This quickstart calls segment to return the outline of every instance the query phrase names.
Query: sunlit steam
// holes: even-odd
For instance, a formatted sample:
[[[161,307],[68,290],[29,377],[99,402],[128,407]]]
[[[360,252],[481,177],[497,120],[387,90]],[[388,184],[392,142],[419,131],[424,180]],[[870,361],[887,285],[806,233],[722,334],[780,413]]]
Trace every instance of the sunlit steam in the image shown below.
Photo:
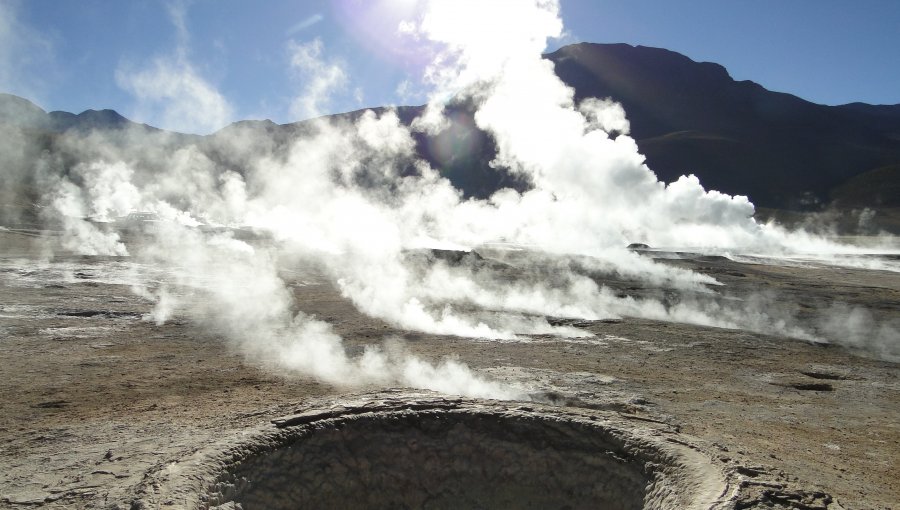
[[[351,357],[330,324],[300,312],[280,273],[281,267],[301,267],[322,275],[361,311],[398,329],[464,337],[524,341],[537,334],[572,339],[590,334],[554,318],[592,320],[629,316],[748,330],[814,340],[821,335],[758,295],[738,303],[719,299],[715,278],[656,262],[625,248],[635,242],[700,251],[781,256],[809,252],[836,254],[853,251],[817,237],[756,223],[749,199],[705,190],[695,176],[685,176],[668,185],[659,181],[639,153],[622,106],[608,99],[594,98],[575,103],[572,91],[554,73],[553,64],[540,56],[548,40],[563,33],[557,1],[507,1],[429,1],[402,25],[404,35],[431,47],[435,58],[423,76],[434,92],[422,116],[407,127],[393,110],[312,123],[284,151],[252,151],[273,146],[264,131],[235,130],[219,133],[222,146],[241,154],[241,173],[223,168],[194,146],[169,152],[163,134],[132,133],[141,144],[125,145],[94,139],[90,163],[76,166],[67,178],[47,178],[52,208],[63,221],[66,248],[85,254],[126,255],[119,235],[97,225],[135,210],[154,211],[161,219],[130,255],[171,269],[171,282],[138,284],[135,291],[157,302],[148,319],[161,323],[181,312],[220,334],[252,360],[340,386],[403,385],[469,395],[505,398],[520,396],[528,389],[506,387],[451,359],[430,363],[405,351],[402,339],[388,338]],[[521,177],[531,186],[524,192],[504,188],[486,200],[468,199],[416,154],[415,130],[434,133],[446,128],[445,106],[454,101],[472,106],[476,126],[496,141],[495,165]],[[291,47],[295,67],[317,74],[295,104],[298,113],[320,113],[329,88],[345,82],[342,68],[322,63],[328,49],[316,42]],[[888,325],[874,325],[864,311],[845,311],[854,319],[845,324],[853,346],[866,348],[864,337],[874,330],[880,356],[898,356],[898,331]],[[655,296],[625,297],[598,282],[597,274],[612,275],[682,292],[677,303]],[[141,98],[146,85],[164,81],[171,64],[161,64],[121,80]],[[177,58],[174,67],[182,71],[171,91],[190,88],[190,68]],[[183,289],[203,299],[180,299],[173,288]]]

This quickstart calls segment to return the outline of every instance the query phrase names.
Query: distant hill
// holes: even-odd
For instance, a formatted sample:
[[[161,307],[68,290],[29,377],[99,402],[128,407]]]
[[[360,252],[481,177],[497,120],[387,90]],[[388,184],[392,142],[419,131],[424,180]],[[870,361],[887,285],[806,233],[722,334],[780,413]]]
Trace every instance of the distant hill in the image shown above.
[[[121,130],[131,128],[137,128],[149,131],[162,131],[157,128],[131,121],[113,110],[108,109],[100,110],[89,109],[77,115],[69,112],[59,111],[46,112],[29,100],[9,94],[0,93],[0,124],[15,126],[28,129],[44,130],[49,132],[60,133],[70,130],[90,131],[95,130]]]
[[[747,194],[757,205],[793,209],[813,208],[829,201],[832,190],[854,176],[900,162],[900,105],[880,106],[857,103],[841,106],[818,105],[788,94],[769,91],[752,81],[734,81],[720,64],[696,62],[678,53],[662,49],[620,44],[584,44],[570,45],[546,56],[555,63],[557,75],[576,90],[576,97],[611,97],[623,105],[631,121],[632,133],[650,166],[662,180],[670,181],[687,172],[696,174],[705,186],[732,194]]]
[[[554,63],[557,75],[575,91],[576,101],[588,97],[610,97],[623,105],[631,123],[631,135],[660,179],[669,183],[684,174],[695,173],[707,188],[748,196],[761,210],[820,211],[827,207],[850,210],[872,208],[893,216],[891,229],[900,223],[900,105],[873,105],[855,103],[839,106],[817,105],[792,95],[769,91],[752,81],[736,81],[718,64],[694,61],[685,56],[665,49],[619,44],[582,44],[569,45],[544,56]],[[150,171],[159,164],[152,155],[193,144],[223,168],[240,172],[255,158],[285,152],[291,141],[309,135],[313,124],[308,121],[279,125],[269,121],[242,120],[206,137],[173,133],[130,121],[113,110],[88,110],[79,114],[58,111],[47,113],[26,99],[0,93],[0,135],[7,140],[20,140],[16,153],[5,162],[6,178],[0,171],[0,203],[21,202],[21,192],[36,201],[39,193],[35,186],[12,190],[9,175],[25,175],[37,159],[64,175],[77,162],[110,149],[86,146],[76,135],[99,132],[108,146],[134,149],[134,143],[149,144],[137,151]],[[496,151],[491,137],[475,128],[470,107],[458,103],[447,108],[452,127],[435,136],[416,135],[417,151],[468,196],[485,197],[504,186],[524,190],[529,184],[489,164]],[[422,106],[396,108],[401,121],[408,124],[423,111]],[[329,116],[334,120],[354,120],[363,110]],[[239,143],[253,138],[253,145]]]

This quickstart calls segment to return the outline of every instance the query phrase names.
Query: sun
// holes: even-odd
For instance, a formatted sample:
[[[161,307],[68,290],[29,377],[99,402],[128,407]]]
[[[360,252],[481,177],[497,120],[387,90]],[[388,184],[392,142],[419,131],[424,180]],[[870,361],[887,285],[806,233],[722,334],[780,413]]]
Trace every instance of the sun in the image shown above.
[[[360,45],[380,60],[395,66],[405,67],[414,62],[419,64],[429,55],[420,55],[422,49],[416,44],[412,44],[409,35],[400,27],[418,22],[427,6],[427,2],[420,0],[376,0],[372,1],[350,0],[337,0],[334,4],[335,17],[347,35],[358,40]]]
[[[420,0],[378,0],[380,1],[374,2],[379,8],[392,13],[400,17],[406,17],[416,12],[423,2]]]

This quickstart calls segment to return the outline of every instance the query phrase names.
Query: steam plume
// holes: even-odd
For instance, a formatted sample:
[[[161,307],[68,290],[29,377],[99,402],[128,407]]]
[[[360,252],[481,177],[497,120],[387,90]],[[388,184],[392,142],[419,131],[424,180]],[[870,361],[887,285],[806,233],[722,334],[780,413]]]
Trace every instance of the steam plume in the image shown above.
[[[413,123],[414,129],[435,132],[445,127],[444,108],[448,97],[474,105],[476,124],[495,139],[498,149],[494,162],[532,183],[529,191],[501,190],[486,200],[464,199],[459,190],[415,154],[414,132],[392,111],[366,112],[353,120],[316,121],[284,151],[251,152],[272,143],[263,133],[236,130],[221,137],[243,154],[241,174],[221,167],[195,146],[169,151],[164,135],[129,133],[142,143],[130,145],[94,139],[92,160],[53,182],[53,206],[67,221],[68,247],[84,253],[123,254],[119,238],[80,218],[110,219],[134,210],[151,210],[166,220],[132,256],[173,269],[172,288],[186,288],[204,299],[180,299],[172,289],[147,282],[136,290],[157,300],[152,320],[164,321],[174,312],[185,313],[221,334],[249,358],[339,385],[401,384],[479,396],[510,397],[522,392],[490,381],[453,359],[430,364],[403,349],[401,340],[388,338],[356,357],[348,356],[341,339],[327,323],[300,312],[278,269],[289,264],[321,272],[362,312],[400,329],[467,337],[526,341],[534,333],[569,338],[588,334],[547,317],[587,319],[632,316],[817,339],[818,331],[757,295],[736,304],[719,298],[720,282],[710,277],[658,263],[624,249],[635,241],[695,250],[786,256],[809,249],[834,254],[851,251],[817,237],[756,223],[748,198],[705,190],[693,175],[666,185],[644,164],[620,104],[601,98],[574,103],[573,92],[556,77],[550,62],[540,57],[548,39],[561,35],[557,1],[491,2],[427,1],[420,17],[404,24],[405,33],[433,45],[436,58],[424,76],[434,91],[425,113]],[[184,85],[193,72],[187,62],[176,57],[174,68],[166,61],[122,81],[133,90],[200,91],[207,97],[220,97],[205,81],[199,89]],[[677,303],[658,296],[624,297],[598,282],[598,272],[680,291]],[[303,69],[322,73],[310,83],[334,83],[343,76],[322,62],[322,46],[296,47]],[[896,353],[897,327],[865,325],[864,313],[851,312],[855,340],[877,329],[880,353]],[[480,260],[475,253],[451,262],[426,249],[498,251],[494,261]],[[264,234],[249,243],[223,231],[246,226]],[[147,96],[174,102],[171,111],[181,112],[176,91]],[[303,107],[319,108],[322,98],[317,92]],[[203,224],[220,232],[209,234],[192,227]],[[140,156],[123,147],[142,146]],[[520,271],[510,280],[506,269]]]

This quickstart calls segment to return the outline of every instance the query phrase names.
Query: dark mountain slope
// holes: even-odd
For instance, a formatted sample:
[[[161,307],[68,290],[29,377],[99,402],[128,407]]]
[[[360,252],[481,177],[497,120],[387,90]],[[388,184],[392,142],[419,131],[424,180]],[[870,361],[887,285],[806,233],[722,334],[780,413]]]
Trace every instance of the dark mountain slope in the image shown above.
[[[828,199],[830,189],[852,177],[876,168],[900,162],[900,106],[876,106],[857,103],[838,107],[818,105],[788,94],[772,92],[751,81],[734,81],[723,67],[713,63],[699,63],[677,53],[662,49],[620,44],[585,44],[567,46],[546,56],[555,63],[557,75],[575,89],[577,99],[588,97],[610,97],[622,103],[631,121],[632,134],[647,157],[649,166],[665,181],[670,181],[685,173],[695,173],[706,186],[733,194],[747,194],[758,205],[791,208],[809,206]]]
[[[93,130],[112,130],[141,129],[153,132],[163,131],[157,128],[131,121],[115,111],[110,109],[96,110],[89,109],[77,115],[69,112],[59,111],[46,112],[29,100],[10,94],[0,93],[0,123],[9,126],[14,126],[25,129],[40,130],[57,133],[62,133],[69,130],[75,130],[86,132]]]

